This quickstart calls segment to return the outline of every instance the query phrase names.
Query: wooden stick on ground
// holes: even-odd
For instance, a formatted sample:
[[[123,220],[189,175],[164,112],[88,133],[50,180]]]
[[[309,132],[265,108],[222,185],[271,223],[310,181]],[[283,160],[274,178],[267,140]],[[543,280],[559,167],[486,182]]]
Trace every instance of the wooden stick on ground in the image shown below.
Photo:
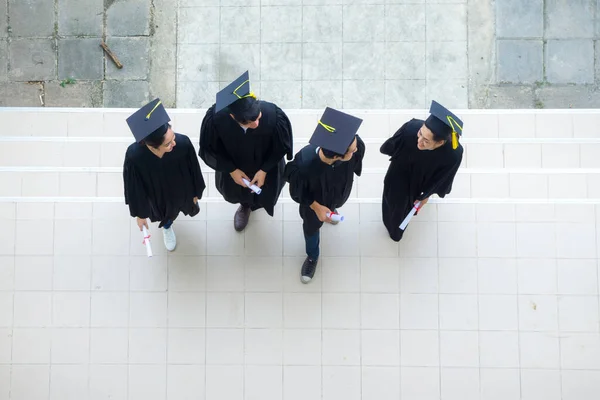
[[[119,69],[123,68],[123,66],[116,56],[108,47],[103,41],[100,45],[103,49],[108,55]]]

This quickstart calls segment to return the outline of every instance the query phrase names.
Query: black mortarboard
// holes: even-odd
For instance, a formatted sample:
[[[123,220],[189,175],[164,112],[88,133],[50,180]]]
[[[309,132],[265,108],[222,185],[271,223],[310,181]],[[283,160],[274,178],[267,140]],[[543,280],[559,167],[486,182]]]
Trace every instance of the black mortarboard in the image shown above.
[[[255,97],[254,93],[252,93],[250,89],[249,74],[247,71],[222,90],[217,93],[216,98],[216,105],[215,112],[218,112],[238,100],[245,97]]]
[[[133,114],[126,120],[137,142],[140,142],[156,130],[168,123],[170,119],[161,101],[157,98],[144,106]]]
[[[359,128],[363,120],[353,116],[328,107],[327,106],[309,142],[314,145],[333,152],[343,155],[346,153],[348,148],[354,139]]]
[[[457,136],[462,135],[463,123],[458,117],[436,101],[432,101],[430,109],[430,115],[425,122],[425,125],[434,132],[439,135],[443,136],[451,134],[452,136],[452,143],[454,150],[458,145],[458,141]]]

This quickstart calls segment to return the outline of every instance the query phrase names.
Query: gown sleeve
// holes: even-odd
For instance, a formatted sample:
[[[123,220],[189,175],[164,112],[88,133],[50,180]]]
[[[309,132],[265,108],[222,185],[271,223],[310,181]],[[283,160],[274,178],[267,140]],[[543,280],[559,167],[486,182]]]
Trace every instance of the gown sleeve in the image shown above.
[[[124,190],[125,204],[129,205],[130,213],[131,217],[138,217],[144,219],[150,217],[150,205],[148,201],[148,196],[143,184],[141,177],[138,172],[128,153],[126,154],[124,163],[123,172]]]
[[[189,138],[188,139],[186,135],[186,144],[188,152],[187,156],[188,158],[188,164],[192,180],[193,190],[194,195],[200,199],[201,199],[206,186],[201,170],[197,155],[195,151],[194,147]]]
[[[216,127],[214,119],[214,105],[208,109],[201,126],[199,145],[199,156],[209,167],[216,171],[231,173],[236,169],[234,162],[229,158],[225,152]]]
[[[286,114],[279,107],[275,107],[275,131],[273,137],[273,149],[270,155],[260,168],[264,171],[268,171],[275,167],[285,155],[288,161],[293,159],[293,137],[291,124]]]
[[[391,157],[395,157],[398,153],[402,151],[404,144],[404,136],[406,127],[409,122],[407,122],[390,138],[386,140],[380,148],[380,152]]]
[[[354,172],[357,176],[361,176],[362,170],[362,162],[365,154],[366,148],[365,144],[359,136],[357,136],[357,151],[355,155],[354,156],[356,159],[356,163],[354,168]]]
[[[420,197],[419,200],[421,200],[429,197],[433,194],[437,194],[441,199],[451,192],[453,181],[460,166],[462,160],[463,150],[462,145],[455,151],[459,152],[456,157],[453,164],[439,170],[435,173],[426,185],[426,189]]]
[[[289,190],[291,198],[296,202],[302,205],[310,206],[315,200],[315,198],[310,189],[310,184],[309,177],[302,169],[300,165],[301,161],[298,153],[293,161],[286,164],[284,175],[285,180],[289,183]]]

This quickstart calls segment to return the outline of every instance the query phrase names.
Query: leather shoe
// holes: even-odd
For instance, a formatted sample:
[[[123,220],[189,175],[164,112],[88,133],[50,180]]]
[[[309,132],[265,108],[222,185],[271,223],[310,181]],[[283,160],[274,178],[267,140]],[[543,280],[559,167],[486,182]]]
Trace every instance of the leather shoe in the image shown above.
[[[240,232],[244,230],[248,224],[249,218],[251,212],[251,208],[240,205],[234,216],[234,227],[236,231]]]

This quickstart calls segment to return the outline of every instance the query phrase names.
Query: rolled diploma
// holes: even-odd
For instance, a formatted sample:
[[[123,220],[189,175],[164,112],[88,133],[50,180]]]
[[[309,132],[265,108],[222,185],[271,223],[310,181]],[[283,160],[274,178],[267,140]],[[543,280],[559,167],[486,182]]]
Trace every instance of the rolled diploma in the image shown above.
[[[344,221],[344,216],[339,214],[333,213],[327,213],[327,217],[331,219],[333,221],[341,222]]]
[[[143,243],[145,244],[147,252],[147,256],[150,257],[152,257],[153,256],[151,247],[150,240],[149,241],[150,236],[145,226],[142,227],[143,231]]]
[[[251,186],[250,181],[246,180],[248,179],[242,178],[243,182],[254,192],[257,194],[260,194],[262,190],[261,188],[256,185],[252,185]]]
[[[412,218],[419,209],[421,203],[419,202],[417,202],[414,206],[409,213],[402,222],[399,227],[401,230],[405,230],[405,229]]]

